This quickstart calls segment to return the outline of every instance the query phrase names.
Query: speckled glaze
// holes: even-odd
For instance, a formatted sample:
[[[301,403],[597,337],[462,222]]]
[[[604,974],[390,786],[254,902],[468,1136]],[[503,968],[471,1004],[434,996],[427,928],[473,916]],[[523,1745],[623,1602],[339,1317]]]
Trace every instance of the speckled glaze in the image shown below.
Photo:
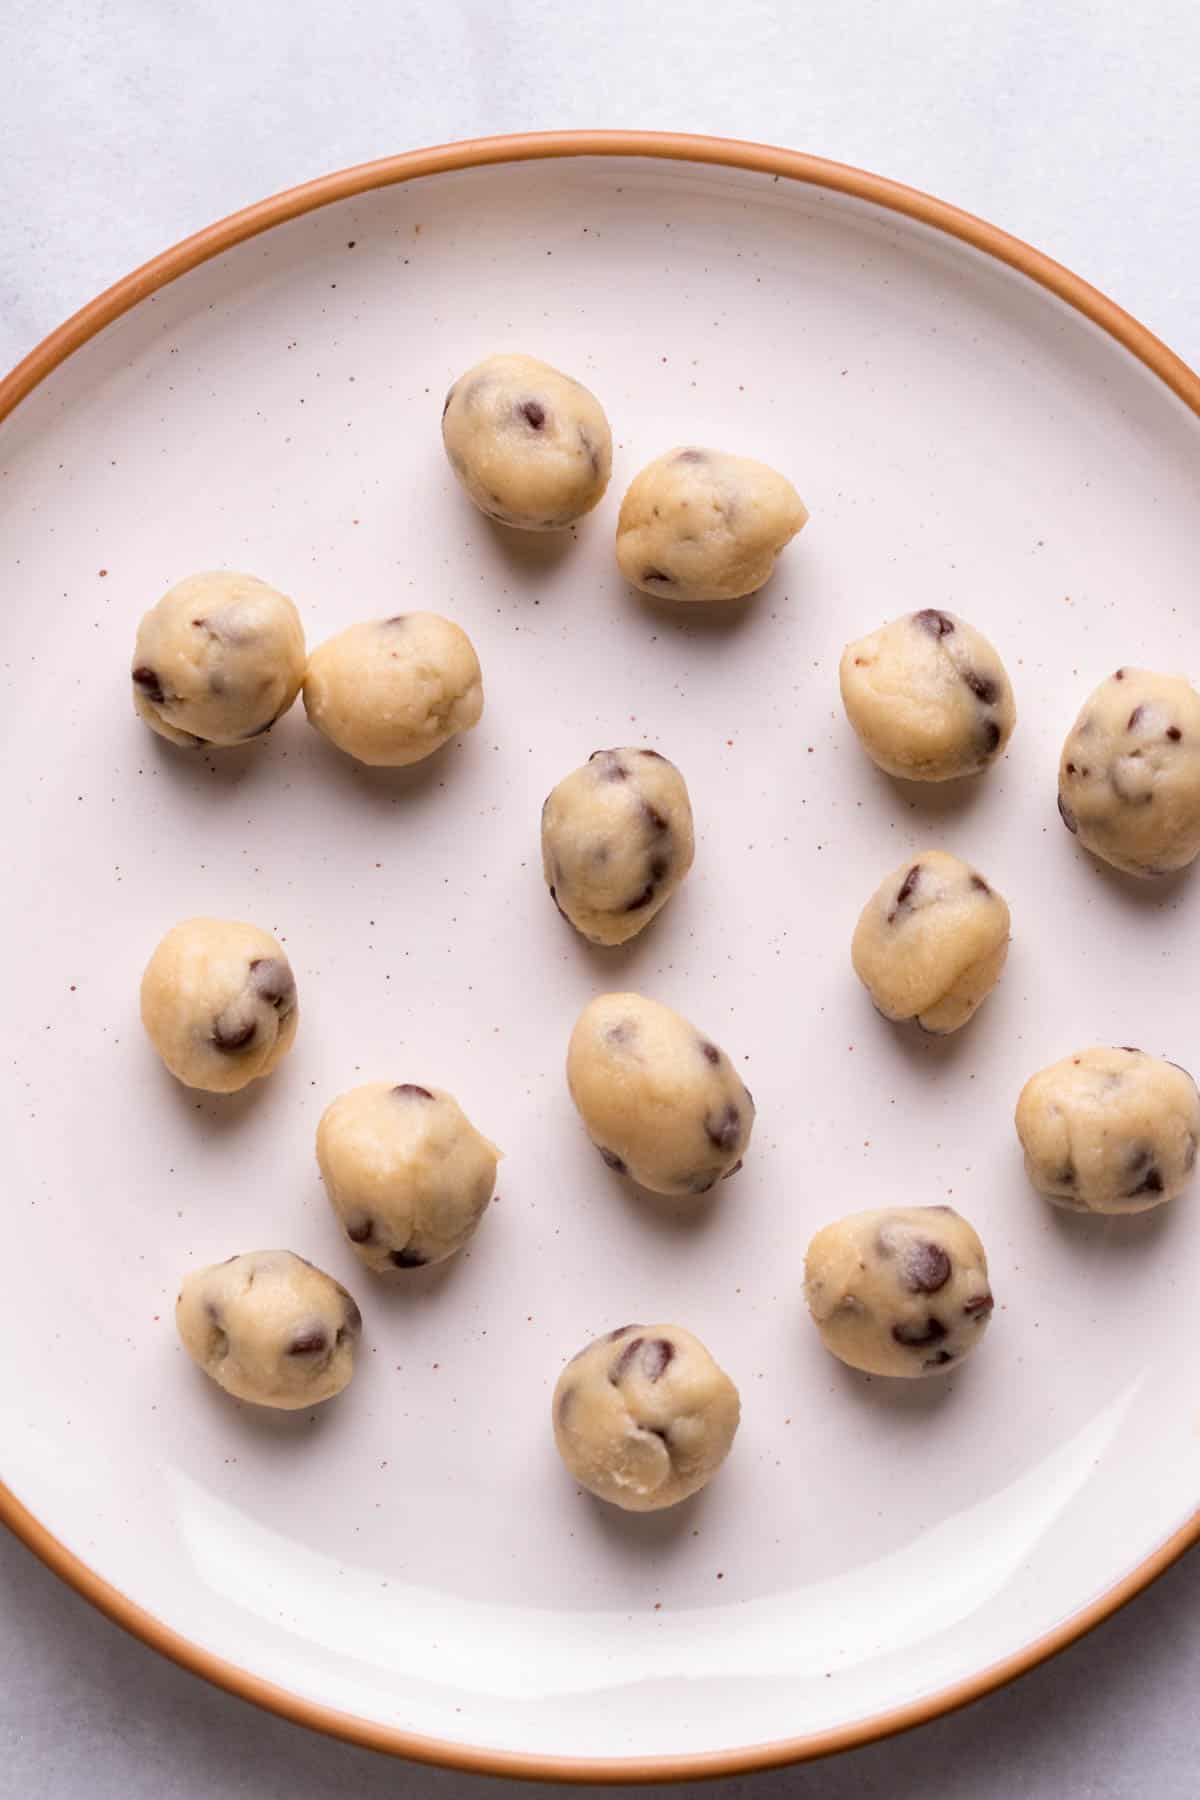
[[[1131,1042],[1194,1067],[1195,878],[1144,886],[1097,867],[1061,829],[1054,804],[1058,748],[1085,695],[1120,662],[1200,673],[1194,578],[1200,435],[1195,417],[1123,348],[1023,277],[929,228],[851,197],[749,171],[606,157],[460,171],[358,195],[244,243],[132,309],[37,388],[0,430],[7,862],[5,1138],[9,1151],[7,1343],[21,1346],[22,1380],[0,1383],[0,1477],[43,1526],[138,1608],[241,1671],[247,1692],[355,1715],[342,1729],[470,1761],[590,1758],[755,1760],[748,1746],[852,1730],[1014,1657],[1149,1558],[1189,1519],[1200,1484],[1192,1304],[1200,1269],[1195,1197],[1129,1221],[1059,1217],[1027,1188],[1010,1119],[1023,1080],[1079,1042]],[[489,692],[482,725],[413,770],[367,770],[332,752],[294,709],[264,741],[212,755],[174,750],[130,716],[127,667],[139,613],[184,573],[245,567],[294,596],[312,644],[363,615],[435,604],[471,633]],[[632,1199],[580,1132],[561,1071],[571,1023],[591,996],[617,987],[649,993],[734,1047],[758,1108],[753,1158],[707,1207]],[[615,1517],[563,1479],[545,1417],[557,1372],[578,1343],[625,1318],[684,1318],[737,1381],[744,1409],[736,1449],[712,1488],[661,1517]],[[452,1262],[384,1292],[364,1275],[321,1193],[311,1147],[318,1116],[335,1093],[398,1068],[471,1097],[472,1118],[508,1152],[487,1228]],[[961,1372],[899,1390],[834,1364],[803,1315],[803,1250],[816,1228],[853,1208],[949,1202],[979,1227],[1001,1300],[985,1345]],[[987,782],[918,793],[877,774],[858,750],[837,698],[838,655],[888,610],[959,609],[1004,649],[1022,726]],[[541,881],[537,818],[546,791],[599,744],[661,744],[686,767],[699,830],[694,871],[664,914],[630,945],[605,954],[556,926]],[[613,421],[614,481],[603,504],[569,534],[530,539],[490,525],[460,493],[439,444],[438,409],[456,371],[511,342],[579,374]],[[335,1406],[273,1418],[230,1403],[190,1366],[171,1325],[177,1278],[252,1242],[285,1244],[354,1288],[367,1322],[356,1380]],[[813,516],[758,599],[692,614],[632,594],[612,557],[617,499],[636,469],[670,441],[714,443],[789,471]],[[165,928],[194,913],[255,919],[281,939],[305,998],[296,1048],[272,1079],[226,1101],[183,1092],[159,1065],[137,1024],[137,976]],[[1013,952],[985,1011],[952,1040],[920,1040],[877,1019],[848,962],[856,911],[883,868],[933,841],[994,873],[1013,910]]]

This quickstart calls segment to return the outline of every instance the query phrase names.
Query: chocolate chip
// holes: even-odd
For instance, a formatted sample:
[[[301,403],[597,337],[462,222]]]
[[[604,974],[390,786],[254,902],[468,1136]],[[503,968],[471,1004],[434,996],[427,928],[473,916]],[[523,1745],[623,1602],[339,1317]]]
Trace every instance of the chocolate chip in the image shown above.
[[[727,1170],[721,1178],[723,1180],[727,1180],[737,1173],[740,1172],[744,1165],[743,1159],[739,1159],[731,1168]]]
[[[446,395],[443,408],[442,419],[444,419],[456,392],[456,386],[451,386]]]
[[[675,1345],[665,1338],[657,1338],[644,1343],[641,1359],[642,1367],[649,1381],[654,1384],[660,1379],[675,1355]]]
[[[156,705],[164,703],[165,696],[158,674],[152,667],[141,665],[132,670],[132,680],[142,691],[146,699]]]
[[[627,1165],[618,1154],[606,1148],[597,1146],[600,1155],[606,1166],[615,1172],[624,1175],[628,1173]]]
[[[565,1426],[569,1414],[572,1409],[577,1393],[577,1387],[572,1385],[563,1389],[559,1397],[557,1407],[557,1421],[560,1427]]]
[[[657,760],[667,760],[657,751],[650,748],[643,748],[639,750],[639,754]]]
[[[593,477],[598,477],[600,470],[600,457],[597,449],[589,435],[583,428],[579,426],[578,435],[581,446],[588,457]]]
[[[1068,831],[1075,835],[1078,830],[1078,823],[1075,815],[1064,799],[1060,790],[1057,803],[1061,818]]]
[[[1126,730],[1131,731],[1135,730],[1144,717],[1146,709],[1143,704],[1139,704],[1132,711],[1127,722]]]
[[[1157,1167],[1151,1166],[1147,1171],[1139,1185],[1122,1197],[1131,1198],[1148,1193],[1162,1193],[1164,1189],[1163,1179]]]
[[[1127,1053],[1134,1054],[1142,1054],[1139,1048],[1126,1045],[1118,1047]]]
[[[714,1065],[719,1065],[721,1058],[721,1052],[714,1044],[702,1041],[700,1045],[701,1050],[707,1061]]]
[[[652,829],[658,832],[665,832],[670,828],[667,819],[654,807],[647,802],[643,801],[643,816]]]
[[[926,1369],[944,1366],[955,1360],[955,1352],[944,1349],[940,1349],[931,1357],[923,1360],[922,1367]]]
[[[402,615],[392,615],[382,621],[383,625],[392,627],[406,624],[410,615],[400,614]]]
[[[521,404],[518,408],[520,414],[534,431],[541,431],[545,425],[546,417],[545,409],[540,403],[530,400]]]
[[[1120,681],[1125,678],[1125,672],[1124,668],[1119,668],[1114,674],[1114,679]]]
[[[611,781],[623,781],[627,779],[629,772],[614,750],[598,750],[589,756],[589,762],[599,760],[601,764],[599,775],[601,779]]]
[[[935,1317],[930,1314],[922,1324],[912,1324],[904,1323],[893,1326],[892,1335],[895,1341],[908,1347],[922,1347],[939,1342],[948,1335],[947,1328]]]
[[[224,1024],[220,1018],[214,1021],[211,1040],[214,1046],[224,1054],[233,1054],[245,1049],[255,1036],[257,1028],[255,1020],[251,1020],[244,1024]]]
[[[1167,738],[1176,742],[1180,741],[1182,737],[1181,729],[1176,726],[1169,726],[1166,732]]]
[[[639,1336],[630,1340],[623,1348],[620,1354],[609,1370],[609,1380],[614,1385],[619,1385],[634,1358],[647,1341]]]
[[[252,979],[251,985],[255,992],[282,1014],[290,1012],[295,1002],[295,981],[290,967],[286,961],[280,958],[255,958],[249,964]]]
[[[999,688],[995,681],[972,670],[965,670],[961,677],[974,695],[985,705],[994,705],[999,697]]]
[[[971,876],[971,884],[972,888],[985,894],[990,894],[992,890],[986,880],[976,873],[973,872]]]
[[[637,1025],[635,1020],[626,1018],[608,1027],[605,1033],[605,1038],[609,1043],[620,1046],[631,1042],[637,1032]]]
[[[274,715],[264,723],[243,734],[241,741],[247,741],[269,732],[277,721],[279,715]]]
[[[1076,773],[1076,766],[1074,762],[1068,761],[1066,765],[1066,773],[1072,775]]]
[[[902,1262],[901,1277],[904,1287],[911,1292],[933,1293],[939,1291],[950,1278],[952,1270],[951,1259],[940,1246],[929,1240],[914,1240],[905,1246]]]
[[[322,1326],[316,1325],[304,1329],[294,1337],[288,1346],[286,1354],[290,1356],[317,1354],[327,1351],[329,1347],[329,1340],[326,1332]]]
[[[999,745],[1001,737],[1001,730],[999,724],[994,720],[986,720],[983,727],[983,736],[985,753],[989,755],[995,751]]]
[[[917,885],[920,876],[921,864],[916,864],[909,869],[896,896],[896,903],[887,915],[887,921],[890,925],[895,922],[898,911],[908,903]]]
[[[1060,1172],[1053,1177],[1056,1185],[1069,1187],[1075,1184],[1077,1177],[1077,1173],[1073,1163],[1068,1162]]]
[[[389,1253],[389,1260],[396,1268],[409,1269],[425,1266],[428,1260],[425,1256],[408,1248],[399,1250],[395,1250]]]
[[[355,1336],[361,1333],[363,1322],[361,1311],[352,1296],[344,1292],[344,1323],[338,1334],[340,1340],[344,1333]]]
[[[568,916],[558,900],[555,885],[549,886],[549,894],[558,911],[563,918],[567,918]]]
[[[411,1083],[396,1085],[391,1091],[394,1095],[418,1098],[432,1101],[434,1097],[433,1093],[425,1087]]]
[[[715,1173],[706,1171],[680,1177],[671,1187],[677,1186],[689,1193],[698,1196],[708,1193],[716,1184],[720,1177]]]
[[[678,463],[702,463],[708,460],[707,452],[694,448],[686,448],[678,452],[674,460]]]
[[[652,567],[643,571],[641,578],[643,582],[656,582],[673,586],[675,580],[673,576],[657,568]]]
[[[955,628],[953,620],[943,613],[935,609],[923,609],[913,615],[913,622],[935,638],[940,638],[953,632]]]
[[[740,1133],[741,1114],[738,1107],[731,1102],[718,1114],[709,1113],[704,1119],[704,1129],[710,1143],[718,1150],[727,1151],[736,1146]]]
[[[992,1312],[995,1304],[994,1296],[989,1292],[973,1297],[964,1304],[963,1309],[964,1314],[968,1316],[975,1316],[980,1321]]]
[[[371,1241],[374,1234],[374,1219],[367,1215],[363,1215],[352,1223],[345,1226],[346,1234],[350,1241],[356,1244],[363,1244]]]
[[[631,1331],[636,1331],[641,1328],[637,1323],[624,1325],[611,1331],[607,1334],[608,1341],[615,1341],[622,1337]]]
[[[645,888],[622,908],[623,912],[628,913],[640,909],[652,901],[656,892],[656,886],[655,882],[650,882]]]

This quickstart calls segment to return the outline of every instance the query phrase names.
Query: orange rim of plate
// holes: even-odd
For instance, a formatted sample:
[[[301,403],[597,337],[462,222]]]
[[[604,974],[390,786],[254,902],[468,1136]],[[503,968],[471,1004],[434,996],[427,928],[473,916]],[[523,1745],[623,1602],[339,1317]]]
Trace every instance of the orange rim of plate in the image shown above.
[[[68,357],[108,325],[171,281],[249,238],[331,203],[391,185],[447,172],[555,158],[610,156],[707,164],[756,172],[851,196],[932,227],[1006,264],[1064,301],[1119,342],[1200,417],[1200,377],[1143,325],[1082,278],[1017,238],[948,203],[878,175],[805,153],[736,140],[677,133],[583,130],[512,135],[471,140],[395,155],[318,178],[246,208],[176,244],[107,289],[48,336],[0,382],[0,422]],[[1046,1634],[973,1675],[902,1706],[823,1731],[731,1749],[665,1756],[578,1758],[479,1748],[416,1734],[309,1701],[196,1645],[129,1599],[68,1550],[0,1481],[0,1518],[48,1567],[109,1618],[176,1663],[239,1697],[307,1727],[380,1751],[470,1772],[561,1781],[608,1783],[687,1780],[755,1770],[835,1753],[915,1727],[983,1697],[1081,1638],[1144,1589],[1200,1539],[1200,1510],[1121,1580]]]

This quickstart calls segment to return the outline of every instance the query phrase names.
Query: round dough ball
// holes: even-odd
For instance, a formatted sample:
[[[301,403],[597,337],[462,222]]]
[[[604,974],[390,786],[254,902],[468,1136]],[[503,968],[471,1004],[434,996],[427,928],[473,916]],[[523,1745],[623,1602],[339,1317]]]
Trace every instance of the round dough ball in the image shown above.
[[[1006,902],[977,871],[951,854],[928,850],[891,872],[863,909],[852,940],[852,963],[879,1012],[894,1022],[913,1019],[927,1032],[946,1035],[964,1026],[996,984],[1007,956],[1011,916]]]
[[[493,1194],[500,1152],[474,1128],[449,1092],[410,1083],[373,1082],[355,1088],[335,1099],[323,1113],[317,1132],[317,1157],[329,1200],[360,1259],[372,1270],[408,1269],[445,1260],[472,1236]]]
[[[413,764],[431,755],[452,737],[475,726],[484,710],[481,671],[472,642],[460,627],[436,613],[418,612],[353,625],[320,646],[310,658],[304,681],[304,704],[310,722],[340,749],[366,765],[394,767]]]
[[[1001,754],[1013,732],[1016,716],[1011,685],[1001,660],[988,640],[958,616],[931,608],[898,619],[846,647],[840,663],[840,687],[847,716],[868,756],[886,773],[915,780],[938,781],[979,773]]]
[[[687,787],[678,769],[656,751],[641,747],[594,751],[588,762],[557,784],[544,804],[541,825],[543,868],[551,897],[564,917],[589,941],[609,946],[622,944],[640,932],[667,902],[689,872],[694,858],[693,822]]]
[[[184,921],[170,930],[155,949],[142,978],[140,997],[142,1024],[169,1071],[187,1086],[215,1093],[233,1092],[273,1070],[292,1046],[298,1022],[296,984],[284,950],[271,934],[251,924],[200,917]]]
[[[447,392],[441,428],[447,456],[468,496],[482,512],[504,524],[527,530],[559,530],[592,511],[606,491],[611,471],[612,440],[608,421],[598,399],[577,381],[536,359],[519,353],[491,356],[464,373]]]
[[[183,1345],[196,1364],[231,1396],[265,1406],[293,1410],[329,1399],[345,1388],[353,1375],[355,1347],[363,1326],[360,1310],[344,1286],[306,1260],[286,1250],[248,1252],[186,1276],[177,1302],[176,1323]]]
[[[159,735],[180,746],[230,746],[265,733],[293,704],[305,674],[305,640],[299,616],[292,600],[251,575],[214,571],[189,577],[168,591],[140,621],[132,664],[133,702],[138,715]]]
[[[594,1495],[629,1511],[652,1511],[676,1504],[706,1485],[728,1455],[740,1420],[739,1391],[696,1337],[676,1325],[627,1325],[591,1343],[568,1363],[555,1386],[552,1413],[556,1446],[571,1475]]]
[[[658,597],[682,601],[712,601],[739,598],[760,589],[771,576],[777,556],[808,520],[808,511],[787,479],[762,463],[706,448],[676,448],[645,467],[634,479],[621,502],[615,551],[622,574],[633,586]]]
[[[994,1307],[983,1246],[974,1229],[949,1206],[873,1209],[849,1215],[825,1227],[812,1239],[806,1258],[806,1300],[826,1348],[847,1365],[874,1374],[915,1378],[939,1372],[961,1361],[980,1341]]]
[[[685,1019],[662,1004],[632,993],[613,993],[595,998],[582,1012],[571,1035],[567,1060],[568,1086],[589,1136],[608,1166],[654,1192],[677,1195],[706,1193],[719,1180],[737,1172],[748,1147],[755,1114],[754,1102],[727,1055]]]
[[[1069,1056],[1033,1075],[1023,1088],[1016,1109],[1016,1128],[1025,1153],[1026,1170],[1034,1187],[1056,1205],[1074,1210],[1108,1214],[1142,1212],[1174,1198],[1194,1173],[1200,1134],[1200,1098],[1193,1078],[1179,1066],[1132,1048],[1093,1047]]]
[[[1184,678],[1133,668],[1120,668],[1092,693],[1068,735],[1060,759],[1058,807],[1064,823],[1086,849],[1115,867],[1136,876],[1153,878],[1189,865],[1200,850],[1200,696]]]

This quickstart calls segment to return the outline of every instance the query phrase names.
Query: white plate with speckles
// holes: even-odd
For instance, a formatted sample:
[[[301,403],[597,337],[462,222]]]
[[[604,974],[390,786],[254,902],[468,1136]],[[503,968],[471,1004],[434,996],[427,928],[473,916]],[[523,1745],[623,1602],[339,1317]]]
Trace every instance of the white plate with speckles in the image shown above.
[[[633,139],[575,143],[605,153],[486,166],[470,148],[338,184],[257,217],[272,228],[179,276],[168,258],[133,305],[44,377],[0,429],[6,884],[7,1378],[0,1393],[2,1513],[70,1579],[164,1650],[267,1705],[368,1742],[474,1766],[615,1776],[742,1766],[831,1747],[939,1710],[1027,1664],[1139,1586],[1195,1533],[1200,1470],[1193,1303],[1200,1276],[1197,1199],[1109,1225],[1058,1215],[1026,1188],[1011,1118],[1025,1076],[1082,1043],[1118,1041],[1197,1061],[1191,980],[1200,901],[1191,877],[1143,887],[1094,866],[1057,823],[1056,750],[1082,696],[1121,660],[1200,673],[1195,590],[1200,434],[1179,367],[1045,263],[900,190],[774,153]],[[413,772],[360,769],[316,739],[298,708],[261,745],[199,757],[151,738],[129,707],[127,661],[139,612],[184,573],[220,565],[252,570],[295,596],[312,645],[351,620],[421,604],[458,618],[479,648],[488,702],[480,728]],[[745,1171],[699,1208],[641,1205],[591,1151],[564,1089],[564,1044],[580,1006],[610,987],[637,987],[682,1010],[738,1059],[760,1107]],[[696,1330],[741,1386],[744,1419],[732,1458],[709,1490],[665,1516],[622,1516],[579,1494],[554,1456],[547,1402],[561,1362],[593,1333],[638,1316]],[[982,1352],[955,1374],[910,1387],[860,1378],[826,1357],[803,1312],[802,1257],[811,1232],[841,1211],[889,1202],[953,1202],[983,1234],[999,1306]],[[373,1077],[443,1083],[505,1152],[497,1204],[458,1261],[384,1292],[342,1242],[316,1176],[313,1129],[332,1094]],[[859,752],[839,707],[835,664],[844,641],[917,604],[958,609],[994,639],[1015,681],[1020,723],[1003,763],[977,784],[920,792],[880,777]],[[579,375],[609,410],[617,447],[610,495],[576,533],[525,540],[489,525],[458,492],[438,441],[440,398],[460,369],[496,348],[522,348]],[[640,464],[682,439],[756,455],[792,476],[813,517],[754,603],[687,618],[624,588],[611,552],[619,495]],[[647,742],[688,776],[699,830],[695,872],[653,927],[620,952],[591,950],[559,920],[540,881],[537,814],[546,790],[598,745]],[[228,1402],[176,1346],[171,1309],[181,1273],[238,1250],[280,1243],[332,1270],[361,1300],[367,1338],[349,1393],[314,1414],[274,1416]],[[258,920],[285,940],[302,993],[297,1047],[276,1077],[227,1102],[187,1093],[162,1071],[137,1024],[137,978],[160,933],[194,912]],[[848,967],[848,939],[862,900],[903,856],[937,844],[972,858],[1010,900],[1015,937],[1002,987],[953,1040],[916,1040],[878,1020]]]

